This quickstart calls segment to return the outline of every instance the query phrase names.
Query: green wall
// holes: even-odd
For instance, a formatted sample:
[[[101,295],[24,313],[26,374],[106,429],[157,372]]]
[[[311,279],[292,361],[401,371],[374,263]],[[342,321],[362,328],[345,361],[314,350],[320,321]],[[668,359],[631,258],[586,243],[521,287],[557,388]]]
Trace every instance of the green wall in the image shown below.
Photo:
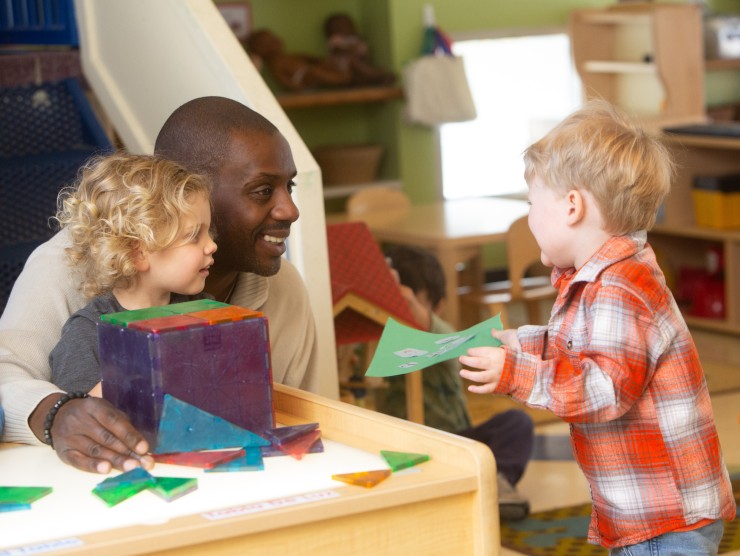
[[[347,12],[355,18],[361,35],[368,40],[374,62],[400,73],[405,63],[415,57],[419,51],[423,29],[422,14],[424,5],[434,6],[437,23],[447,32],[453,34],[512,28],[565,27],[570,10],[585,7],[601,7],[614,3],[610,0],[282,0],[251,0],[254,28],[266,27],[277,31],[286,43],[286,50],[324,55],[323,22],[328,14],[335,11]],[[400,177],[407,192],[415,203],[431,200],[440,196],[437,153],[438,145],[435,130],[404,124],[401,101],[392,103],[333,107],[320,110],[308,109],[290,111],[289,115],[309,146],[342,141],[378,141],[388,146],[380,177]],[[710,105],[740,98],[737,76],[715,75],[707,76],[707,100]],[[736,13],[740,10],[736,0],[709,0],[708,7],[714,13]]]

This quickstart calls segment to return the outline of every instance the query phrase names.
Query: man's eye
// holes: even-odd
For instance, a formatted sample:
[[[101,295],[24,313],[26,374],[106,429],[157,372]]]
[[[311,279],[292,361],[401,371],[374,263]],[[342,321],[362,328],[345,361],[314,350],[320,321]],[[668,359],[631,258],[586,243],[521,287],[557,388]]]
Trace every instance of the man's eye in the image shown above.
[[[293,191],[296,186],[296,184],[295,182],[291,180],[292,181],[288,182],[287,187],[288,192],[292,194]]]

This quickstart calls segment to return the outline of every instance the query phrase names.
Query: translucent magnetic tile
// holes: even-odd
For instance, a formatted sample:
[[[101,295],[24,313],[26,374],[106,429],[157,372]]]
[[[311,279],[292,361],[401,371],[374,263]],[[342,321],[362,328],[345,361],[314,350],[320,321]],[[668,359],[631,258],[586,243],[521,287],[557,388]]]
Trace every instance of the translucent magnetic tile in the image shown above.
[[[131,322],[156,318],[170,316],[174,313],[167,308],[171,306],[160,306],[121,312],[105,314],[101,315],[101,321],[125,327]]]
[[[25,503],[0,503],[0,513],[17,511],[30,510],[31,508],[31,504]]]
[[[200,311],[190,313],[190,316],[207,321],[211,324],[241,320],[263,316],[263,313],[252,310],[242,307],[232,305],[226,307],[216,308]]]
[[[95,489],[100,491],[117,488],[121,486],[124,486],[143,483],[146,485],[150,485],[154,483],[154,478],[148,471],[141,467],[137,467],[127,472],[122,473],[118,475],[107,478],[96,485]]]
[[[135,482],[131,483],[121,484],[111,488],[106,488],[102,489],[97,487],[91,492],[102,500],[110,507],[114,506],[121,502],[126,500],[142,491],[150,488],[153,482]]]
[[[155,477],[155,481],[151,488],[152,492],[166,501],[170,502],[179,498],[196,490],[198,486],[198,482],[196,478],[164,477]]]
[[[154,462],[208,469],[244,455],[245,451],[241,450],[226,450],[216,451],[188,452],[161,454],[153,454]]]
[[[264,466],[261,449],[260,447],[253,447],[249,448],[245,448],[245,456],[231,460],[227,462],[205,470],[207,472],[220,472],[259,471],[264,470]]]
[[[381,450],[381,454],[393,471],[397,471],[414,466],[427,461],[430,459],[428,455],[424,454],[411,453]]]
[[[379,470],[342,474],[332,475],[332,479],[354,485],[369,488],[378,484],[390,476],[393,472],[389,469],[382,469],[384,470]]]
[[[38,487],[16,486],[0,486],[0,504],[30,504],[52,492],[52,487]]]
[[[135,330],[141,330],[156,333],[161,333],[165,331],[180,330],[197,326],[205,326],[208,324],[200,319],[194,318],[189,315],[172,314],[172,315],[132,322],[128,323],[128,328]]]
[[[187,452],[235,447],[253,447],[270,445],[268,441],[252,432],[237,426],[221,418],[204,411],[165,393],[163,410],[160,420],[156,446],[156,453]]]
[[[207,299],[201,299],[172,304],[167,306],[169,312],[177,314],[183,314],[196,312],[223,307],[229,307],[230,305],[219,301]]]
[[[286,426],[267,430],[264,434],[265,438],[271,441],[273,444],[278,445],[294,440],[306,434],[319,428],[319,423],[315,422],[313,423],[309,423],[290,426]]]
[[[280,450],[293,457],[299,460],[307,453],[309,453],[312,445],[320,438],[321,432],[320,430],[314,430],[304,435],[293,441],[278,446]]]
[[[262,453],[263,458],[268,457],[286,456],[290,455],[284,452],[276,445],[269,445],[271,446],[261,447]],[[322,441],[320,438],[316,440],[307,453],[311,454],[314,453],[320,453],[324,451],[324,446]]]

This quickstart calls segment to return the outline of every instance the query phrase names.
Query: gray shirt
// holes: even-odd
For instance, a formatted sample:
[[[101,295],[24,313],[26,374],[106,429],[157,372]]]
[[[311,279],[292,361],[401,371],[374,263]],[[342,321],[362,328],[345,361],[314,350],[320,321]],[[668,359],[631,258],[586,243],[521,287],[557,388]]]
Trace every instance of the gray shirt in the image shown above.
[[[70,316],[62,328],[61,338],[49,354],[49,363],[52,371],[51,382],[67,392],[77,391],[88,392],[101,380],[100,374],[97,327],[101,315],[125,311],[112,293],[106,293],[93,299],[84,307]],[[171,304],[204,297],[203,295],[191,296],[171,294]]]

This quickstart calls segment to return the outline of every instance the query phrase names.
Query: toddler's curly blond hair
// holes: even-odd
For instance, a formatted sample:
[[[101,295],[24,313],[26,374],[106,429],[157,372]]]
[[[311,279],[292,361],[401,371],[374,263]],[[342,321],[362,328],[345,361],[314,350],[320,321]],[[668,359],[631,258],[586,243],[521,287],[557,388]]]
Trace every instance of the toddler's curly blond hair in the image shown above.
[[[130,154],[122,151],[111,155],[93,157],[80,169],[75,186],[63,189],[58,198],[56,220],[69,232],[71,244],[66,250],[68,261],[80,277],[80,288],[85,297],[93,297],[109,291],[116,287],[126,287],[134,281],[137,273],[135,261],[140,250],[155,252],[172,246],[182,234],[183,218],[193,214],[194,199],[202,195],[208,200],[212,184],[207,177],[189,172],[179,164],[157,156]]]

